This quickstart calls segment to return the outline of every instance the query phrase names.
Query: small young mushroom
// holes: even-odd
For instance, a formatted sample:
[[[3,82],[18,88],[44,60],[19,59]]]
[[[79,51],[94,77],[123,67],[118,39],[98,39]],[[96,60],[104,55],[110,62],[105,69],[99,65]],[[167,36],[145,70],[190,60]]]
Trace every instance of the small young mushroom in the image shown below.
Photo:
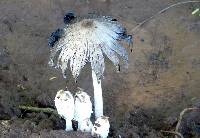
[[[55,100],[55,104],[58,114],[65,119],[66,123],[66,129],[64,130],[69,131],[73,130],[72,125],[72,120],[74,117],[74,99],[71,93],[72,92],[61,90],[60,89],[57,93],[54,102]]]
[[[109,131],[110,127],[110,123],[109,122],[108,117],[104,116],[97,118],[97,120],[96,120],[92,129],[92,136],[100,138],[107,138],[108,136]]]
[[[93,126],[91,121],[90,120],[91,115],[92,111],[92,104],[90,100],[90,96],[85,92],[84,92],[82,90],[78,91],[75,95],[74,100],[75,98],[75,107],[74,116],[74,120],[78,121],[78,130],[80,130],[84,132],[91,132]]]

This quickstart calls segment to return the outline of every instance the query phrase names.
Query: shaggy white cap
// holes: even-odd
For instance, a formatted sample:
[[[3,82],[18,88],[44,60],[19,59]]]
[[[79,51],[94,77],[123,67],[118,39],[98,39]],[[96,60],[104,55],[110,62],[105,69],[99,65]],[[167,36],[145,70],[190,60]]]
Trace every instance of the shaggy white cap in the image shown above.
[[[122,57],[127,65],[128,59],[128,55],[124,47],[121,46],[119,42],[122,40],[131,39],[126,33],[125,29],[117,20],[107,16],[101,17],[93,17],[75,20],[73,23],[68,24],[64,27],[63,32],[64,32],[59,40],[55,43],[54,47],[52,47],[51,51],[51,55],[49,64],[56,67],[61,69],[65,78],[66,78],[66,70],[68,67],[68,61],[70,66],[71,72],[76,80],[79,75],[81,70],[87,62],[91,63],[92,70],[94,70],[99,81],[103,75],[105,67],[104,60],[104,54],[112,61],[117,68],[119,68],[119,60],[118,55]]]
[[[92,109],[92,104],[90,98],[90,97],[87,93],[82,91],[81,89],[80,91],[78,91],[75,95],[74,100],[75,98],[75,107],[74,116],[74,120],[78,121],[78,130],[80,130],[84,132],[91,132],[93,126],[91,120],[90,122],[91,113],[93,112]]]
[[[59,90],[56,95],[55,100],[55,104],[58,114],[62,116],[65,119],[72,120],[74,116],[74,99],[72,94],[70,93],[72,92],[61,90]]]
[[[103,116],[98,118],[96,119],[98,120],[96,120],[92,129],[92,136],[100,138],[107,138],[108,136],[110,125],[108,118],[109,117]]]
[[[90,119],[92,111],[92,104],[90,98],[90,97],[86,92],[80,91],[76,93],[75,96],[75,108],[74,119],[79,122],[83,121],[84,120],[89,118]]]
[[[72,120],[74,116],[74,100],[73,96],[70,91],[59,90],[56,95],[55,100],[55,104],[58,114],[65,119],[66,123],[66,126],[65,130],[68,131],[69,131],[73,130],[72,125]]]

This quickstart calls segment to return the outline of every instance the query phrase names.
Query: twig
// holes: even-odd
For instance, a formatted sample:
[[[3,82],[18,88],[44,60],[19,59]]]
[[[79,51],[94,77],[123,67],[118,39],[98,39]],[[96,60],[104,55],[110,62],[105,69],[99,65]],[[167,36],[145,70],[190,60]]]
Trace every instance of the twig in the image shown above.
[[[186,112],[196,110],[200,110],[200,108],[194,108],[196,107],[192,108],[185,108],[180,114],[177,125],[176,126],[175,132],[178,132],[179,134],[179,128],[180,128],[183,117]],[[175,137],[177,138],[176,135]]]
[[[175,136],[179,136],[180,138],[184,138],[182,134],[178,132],[172,131],[167,131],[161,130],[160,132],[164,133],[168,133],[175,134]]]
[[[20,104],[19,109],[24,110],[35,112],[42,112],[52,114],[58,115],[59,116],[56,110],[55,110],[51,108],[43,108],[28,106],[21,105]]]
[[[179,128],[180,128],[183,117],[186,112],[196,110],[200,110],[200,108],[199,108],[193,107],[195,108],[186,108],[182,111],[181,111],[178,121],[178,123],[177,123],[175,131],[167,131],[161,130],[161,132],[166,133],[168,133],[175,134],[175,138],[178,138],[177,136],[181,137],[180,138],[184,138],[182,134],[179,132]]]
[[[176,6],[190,3],[200,3],[200,1],[185,1],[183,2],[179,2],[171,5],[161,10],[152,16],[146,19],[140,23],[134,28],[132,30],[133,34],[137,33],[137,29],[143,26],[145,23],[154,18],[158,15],[162,14],[163,13],[169,9]]]

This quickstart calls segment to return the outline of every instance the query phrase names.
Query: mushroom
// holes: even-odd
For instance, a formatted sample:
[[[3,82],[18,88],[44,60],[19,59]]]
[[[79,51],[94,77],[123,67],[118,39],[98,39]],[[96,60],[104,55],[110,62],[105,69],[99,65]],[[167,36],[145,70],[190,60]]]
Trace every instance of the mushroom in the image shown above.
[[[92,104],[90,100],[90,96],[85,92],[82,91],[84,90],[79,90],[75,95],[74,100],[75,98],[75,107],[74,116],[74,120],[78,122],[78,130],[82,131],[83,132],[91,132],[93,126],[91,121],[90,120],[91,115],[92,111]]]
[[[109,131],[110,127],[110,124],[108,118],[109,120],[109,117],[103,116],[98,118],[96,119],[98,120],[96,120],[94,125],[92,129],[92,136],[94,137],[103,138],[107,138],[108,136]]]
[[[81,18],[75,17],[74,15],[68,17],[65,26],[60,30],[62,30],[59,36],[57,41],[53,41],[50,46],[51,51],[49,65],[62,70],[63,76],[66,79],[66,70],[70,67],[73,77],[77,80],[81,70],[85,66],[86,62],[91,64],[93,84],[94,90],[94,97],[95,117],[96,119],[103,116],[103,101],[101,84],[101,80],[103,77],[105,67],[104,58],[105,54],[113,63],[117,68],[117,70],[121,70],[120,69],[119,55],[124,60],[126,67],[128,64],[128,54],[126,50],[120,43],[123,39],[131,45],[132,43],[132,36],[127,34],[126,29],[115,19],[109,16],[99,16],[91,15],[87,17]]]
[[[55,104],[58,114],[65,119],[66,123],[66,129],[64,130],[69,131],[73,130],[72,124],[72,120],[74,117],[74,99],[70,91],[65,91],[61,89],[61,90],[58,91],[55,98]]]

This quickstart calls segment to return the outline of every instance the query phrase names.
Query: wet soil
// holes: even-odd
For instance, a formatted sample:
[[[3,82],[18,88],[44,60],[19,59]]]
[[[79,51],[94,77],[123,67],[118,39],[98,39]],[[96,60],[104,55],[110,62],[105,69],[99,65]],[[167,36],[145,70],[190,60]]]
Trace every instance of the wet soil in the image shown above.
[[[180,113],[185,108],[199,106],[200,98],[200,29],[200,18],[191,15],[192,8],[200,5],[196,4],[187,4],[173,8],[157,16],[144,25],[136,34],[133,29],[137,24],[173,3],[179,2],[181,0],[124,0],[123,2],[119,0],[36,0],[1,0],[0,3],[0,125],[0,137],[13,138],[33,137],[50,138],[65,137],[74,138],[78,137],[83,138],[92,137],[88,134],[79,132],[65,132],[64,127],[65,121],[51,114],[37,113],[19,110],[18,105],[27,105],[39,107],[49,107],[54,108],[54,98],[58,90],[68,87],[73,93],[77,87],[81,87],[93,97],[92,89],[91,71],[89,65],[84,68],[77,83],[75,83],[73,78],[69,75],[68,79],[63,79],[61,71],[48,67],[49,49],[46,42],[52,31],[63,25],[63,17],[66,12],[73,11],[79,16],[83,16],[89,13],[95,13],[101,15],[109,15],[114,17],[126,26],[129,33],[134,35],[134,45],[133,52],[129,51],[129,68],[117,73],[114,66],[107,60],[106,66],[105,77],[102,82],[105,115],[109,116],[111,124],[110,137],[139,138],[152,138],[173,137],[175,136],[167,133],[161,133],[161,130],[174,130]],[[193,111],[185,115],[180,130],[184,137],[200,137],[200,111]],[[57,77],[51,81],[51,77]]]

